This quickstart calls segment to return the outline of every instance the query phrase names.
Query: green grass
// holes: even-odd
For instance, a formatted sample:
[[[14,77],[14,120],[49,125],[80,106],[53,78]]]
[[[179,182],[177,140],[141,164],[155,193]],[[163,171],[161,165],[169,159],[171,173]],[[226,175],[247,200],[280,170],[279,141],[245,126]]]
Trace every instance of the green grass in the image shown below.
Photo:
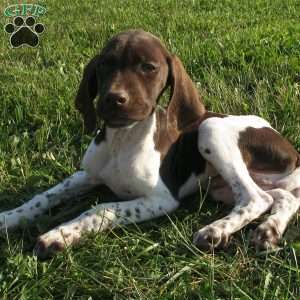
[[[10,49],[7,34],[3,31],[0,38],[0,210],[12,208],[59,181],[76,170],[91,137],[83,135],[82,121],[74,108],[73,101],[84,65],[104,44],[107,39],[120,31],[130,28],[143,28],[159,36],[173,53],[180,57],[198,87],[208,108],[220,112],[258,114],[268,120],[300,150],[300,2],[287,0],[223,1],[206,0],[184,1],[116,1],[62,1],[55,0],[40,3],[46,5],[49,12],[39,20],[46,26],[39,48]],[[228,250],[205,254],[192,246],[191,239],[193,232],[224,213],[224,206],[209,203],[209,198],[200,207],[200,194],[174,215],[140,225],[117,229],[111,232],[86,237],[83,243],[42,263],[32,256],[32,248],[38,235],[68,217],[64,212],[82,205],[74,202],[50,212],[35,225],[2,235],[0,239],[0,299],[244,299],[300,299],[300,273],[298,266],[300,251],[300,222],[294,221],[286,235],[287,245],[279,253],[257,254],[249,244],[250,227],[235,235]],[[102,193],[88,197],[86,206],[107,199],[109,195]],[[11,19],[1,16],[1,28]],[[5,1],[0,6],[1,11],[12,2]]]

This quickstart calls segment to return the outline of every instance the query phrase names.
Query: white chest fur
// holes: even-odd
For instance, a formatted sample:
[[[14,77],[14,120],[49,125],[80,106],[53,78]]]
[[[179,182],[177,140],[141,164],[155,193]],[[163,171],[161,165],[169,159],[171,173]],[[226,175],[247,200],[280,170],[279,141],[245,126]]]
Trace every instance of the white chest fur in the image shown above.
[[[155,150],[154,137],[156,126],[156,116],[154,114],[147,119],[141,122],[136,123],[133,127],[117,129],[106,128],[106,136],[104,141],[97,145],[92,141],[85,154],[82,163],[83,169],[89,173],[92,177],[111,188],[118,196],[127,199],[144,195],[152,192],[154,187],[159,183],[160,153]]]

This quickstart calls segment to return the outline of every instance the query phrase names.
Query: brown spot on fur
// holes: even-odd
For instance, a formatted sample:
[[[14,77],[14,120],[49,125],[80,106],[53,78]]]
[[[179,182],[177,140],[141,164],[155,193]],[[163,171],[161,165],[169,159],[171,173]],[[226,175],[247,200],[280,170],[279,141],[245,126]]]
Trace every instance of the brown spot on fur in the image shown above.
[[[217,226],[222,229],[223,229],[223,230],[227,228],[227,223],[221,223],[221,224]]]
[[[281,227],[279,226],[280,220],[273,219],[273,220],[272,224],[273,223],[270,227],[272,231],[273,235],[274,235],[278,236],[279,234],[277,228]]]
[[[258,172],[267,172],[280,173],[293,170],[299,166],[299,154],[289,142],[274,130],[268,127],[258,128],[248,127],[246,130],[240,133],[238,144],[247,167],[251,170]]]
[[[153,216],[155,216],[155,214],[154,210],[153,210],[149,208],[147,208],[147,211]]]
[[[237,214],[241,216],[245,214],[246,213],[245,210],[241,210],[243,209],[239,210],[238,209]]]
[[[125,212],[126,217],[130,217],[131,215],[131,211],[128,209],[126,209]]]
[[[23,209],[17,209],[16,212],[18,213],[22,213],[23,211]]]
[[[69,187],[70,185],[70,181],[68,180],[64,183],[64,187]]]
[[[37,202],[35,206],[37,208],[41,206],[41,203],[39,202]]]
[[[50,250],[51,251],[55,251],[53,252],[58,251],[62,251],[64,249],[64,245],[61,243],[57,241],[55,241],[55,243],[54,241],[52,245],[51,243]]]
[[[203,151],[207,154],[211,154],[211,153],[210,149],[207,148]]]

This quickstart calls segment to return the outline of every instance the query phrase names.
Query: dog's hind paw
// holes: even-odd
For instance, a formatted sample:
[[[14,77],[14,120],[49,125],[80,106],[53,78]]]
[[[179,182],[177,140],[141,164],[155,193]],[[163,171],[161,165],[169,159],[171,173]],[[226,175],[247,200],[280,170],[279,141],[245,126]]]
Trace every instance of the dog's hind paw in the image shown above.
[[[257,250],[270,250],[275,249],[277,248],[281,238],[281,235],[277,229],[276,225],[270,222],[265,222],[257,227],[253,234],[252,241],[252,242],[255,246]]]
[[[225,247],[228,243],[229,237],[228,235],[218,228],[209,225],[196,232],[193,237],[193,242],[198,248],[206,250],[210,250],[214,248],[221,248]]]

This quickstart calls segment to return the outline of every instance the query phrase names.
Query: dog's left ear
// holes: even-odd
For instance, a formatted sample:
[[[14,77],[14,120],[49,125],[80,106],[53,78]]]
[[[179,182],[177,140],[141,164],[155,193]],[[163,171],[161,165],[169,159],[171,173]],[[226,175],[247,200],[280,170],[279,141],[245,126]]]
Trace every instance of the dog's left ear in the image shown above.
[[[97,55],[88,63],[84,69],[83,76],[79,86],[75,101],[75,105],[82,115],[83,115],[85,131],[87,133],[92,133],[96,126],[96,114],[95,107],[93,102],[98,92],[97,85],[97,78],[96,73],[97,65],[100,55]]]
[[[167,109],[168,125],[180,131],[187,127],[199,119],[205,112],[205,108],[203,103],[199,95],[198,91],[186,71],[182,63],[179,58],[174,55],[167,58],[169,69],[168,83],[170,84],[171,88],[171,97],[170,102]]]

